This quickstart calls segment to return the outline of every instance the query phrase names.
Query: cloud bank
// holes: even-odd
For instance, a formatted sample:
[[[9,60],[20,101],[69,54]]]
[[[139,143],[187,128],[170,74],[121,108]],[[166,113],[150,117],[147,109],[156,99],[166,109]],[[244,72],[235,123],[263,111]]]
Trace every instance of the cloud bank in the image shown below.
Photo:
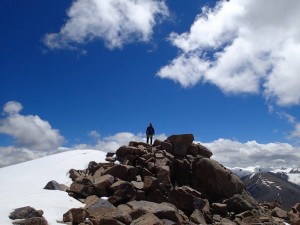
[[[169,15],[169,12],[164,0],[82,0],[78,0],[73,2],[67,13],[68,19],[58,33],[54,33],[46,34],[44,38],[44,42],[50,49],[75,48],[76,45],[86,43],[97,39],[101,39],[109,49],[120,48],[125,44],[137,41],[146,42],[150,40],[152,35],[154,26]]]
[[[262,94],[268,102],[273,102],[280,106],[300,105],[300,78],[299,74],[300,68],[298,61],[300,54],[300,15],[298,11],[300,7],[300,1],[296,0],[285,1],[277,0],[232,0],[230,1],[219,1],[213,9],[204,7],[201,13],[196,18],[189,31],[181,34],[175,33],[170,33],[169,40],[179,51],[179,55],[168,64],[160,69],[157,74],[159,77],[171,79],[185,87],[190,87],[200,83],[210,83],[215,85],[227,94]]]
[[[211,150],[214,154],[212,158],[229,167],[238,167],[261,166],[299,166],[300,154],[300,147],[296,147],[291,145],[287,143],[273,143],[261,144],[254,141],[249,141],[245,143],[240,142],[227,139],[219,139],[210,143],[202,143],[206,146]]]

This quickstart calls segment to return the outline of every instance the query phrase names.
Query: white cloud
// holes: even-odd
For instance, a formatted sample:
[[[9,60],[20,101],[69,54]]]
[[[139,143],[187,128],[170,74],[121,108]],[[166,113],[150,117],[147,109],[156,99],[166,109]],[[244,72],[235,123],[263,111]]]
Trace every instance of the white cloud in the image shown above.
[[[293,139],[300,140],[300,123],[296,123],[294,127],[294,129],[291,133],[289,137],[289,138]]]
[[[6,103],[3,108],[3,112],[6,114],[12,115],[10,114],[15,114],[19,113],[22,109],[23,108],[21,104],[18,102],[12,101],[10,101]]]
[[[206,146],[214,153],[213,158],[226,166],[231,167],[245,167],[257,165],[262,166],[289,166],[298,165],[300,158],[300,147],[295,147],[287,143],[273,143],[261,144],[254,141],[250,141],[243,143],[226,139],[219,139],[210,143],[202,143]]]
[[[89,136],[93,138],[98,139],[100,138],[100,134],[95,130],[91,131],[88,133]]]
[[[62,143],[64,139],[60,134],[58,130],[52,128],[48,121],[42,120],[39,116],[29,115],[25,116],[18,113],[23,109],[21,104],[17,102],[8,102],[4,107],[4,111],[6,115],[4,118],[0,120],[0,133],[5,134],[12,136],[15,140],[18,147],[32,149],[30,150],[42,151],[46,150],[57,149]]]
[[[163,78],[168,78],[180,83],[184,87],[192,86],[200,82],[209,82],[217,86],[225,93],[237,94],[246,93],[262,94],[268,100],[281,106],[296,105],[300,104],[300,94],[298,90],[300,85],[300,77],[298,73],[300,66],[297,60],[300,56],[300,15],[298,11],[300,7],[300,1],[296,0],[287,1],[275,0],[232,0],[230,1],[219,1],[214,9],[204,8],[192,25],[189,32],[180,34],[172,33],[169,38],[172,44],[180,50],[180,55],[158,71],[157,75]]]
[[[68,19],[58,33],[54,33],[46,34],[44,38],[44,42],[50,49],[73,48],[78,44],[84,44],[87,42],[97,39],[103,40],[106,46],[111,49],[116,48],[122,48],[123,45],[135,41],[141,41],[146,42],[150,40],[152,35],[154,26],[170,14],[164,0],[82,0],[74,1],[67,13],[68,15]]]

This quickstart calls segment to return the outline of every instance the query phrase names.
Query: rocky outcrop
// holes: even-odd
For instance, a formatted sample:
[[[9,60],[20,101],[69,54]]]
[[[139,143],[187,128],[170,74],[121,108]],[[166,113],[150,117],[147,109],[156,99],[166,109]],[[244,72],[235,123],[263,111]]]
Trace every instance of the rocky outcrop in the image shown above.
[[[300,206],[296,205],[289,213],[275,205],[259,204],[245,189],[243,182],[229,170],[216,161],[210,158],[214,154],[209,149],[198,143],[193,143],[194,137],[191,133],[181,135],[172,135],[163,141],[155,140],[153,146],[140,142],[130,142],[128,146],[122,146],[113,153],[107,153],[107,163],[90,162],[86,170],[70,170],[70,177],[73,182],[67,192],[71,196],[86,204],[84,208],[71,209],[63,215],[64,222],[73,224],[112,225],[145,225],[224,224],[228,225],[263,224],[282,224],[287,221],[293,224],[300,224],[299,214]]]

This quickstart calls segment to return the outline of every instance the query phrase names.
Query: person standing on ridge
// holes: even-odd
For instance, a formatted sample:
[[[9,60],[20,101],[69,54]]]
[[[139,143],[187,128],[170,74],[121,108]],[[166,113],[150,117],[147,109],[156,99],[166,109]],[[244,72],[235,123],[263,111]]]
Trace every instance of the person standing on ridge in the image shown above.
[[[151,122],[147,128],[146,132],[147,140],[147,144],[149,144],[149,138],[150,140],[150,144],[152,145],[153,136],[155,133],[155,131],[152,125],[152,124]]]

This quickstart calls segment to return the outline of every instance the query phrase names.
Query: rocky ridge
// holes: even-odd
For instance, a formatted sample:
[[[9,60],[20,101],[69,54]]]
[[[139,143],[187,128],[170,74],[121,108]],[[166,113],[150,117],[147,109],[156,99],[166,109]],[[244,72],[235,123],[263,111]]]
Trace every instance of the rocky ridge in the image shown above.
[[[78,225],[88,224],[93,225],[141,225],[220,224],[227,225],[234,224],[238,225],[253,224],[283,224],[288,221],[294,225],[300,224],[300,205],[295,205],[290,212],[283,211],[278,203],[258,203],[245,189],[244,183],[234,174],[230,170],[211,158],[212,152],[203,145],[194,143],[193,134],[171,135],[164,141],[156,140],[152,146],[141,142],[130,142],[128,146],[122,146],[114,153],[107,153],[107,163],[90,162],[86,170],[77,170],[71,169],[69,173],[73,182],[69,188],[62,186],[54,181],[49,182],[45,188],[53,190],[67,191],[69,195],[84,203],[85,208],[73,208],[64,214],[62,223]]]

